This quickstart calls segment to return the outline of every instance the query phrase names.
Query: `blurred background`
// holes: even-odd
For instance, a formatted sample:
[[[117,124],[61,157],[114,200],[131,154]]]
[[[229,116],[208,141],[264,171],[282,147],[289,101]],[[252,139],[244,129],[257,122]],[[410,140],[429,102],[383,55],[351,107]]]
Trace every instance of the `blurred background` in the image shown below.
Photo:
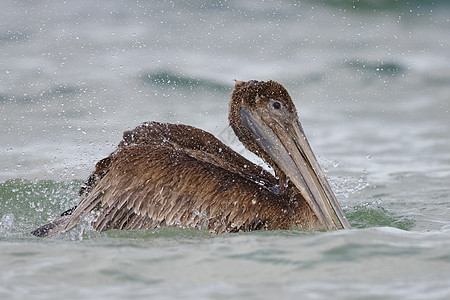
[[[447,299],[449,294],[450,187],[450,1],[391,0],[173,1],[112,0],[48,1],[2,0],[0,15],[0,231],[1,299],[56,298],[145,298],[222,299],[325,298],[330,296],[346,299]],[[209,131],[240,153],[262,164],[238,142],[227,123],[228,103],[234,80],[276,80],[285,86],[293,98],[307,136],[354,230],[331,233],[307,233],[296,231],[282,231],[227,235],[213,237],[203,232],[169,229],[95,234],[82,227],[56,240],[34,238],[28,233],[35,227],[53,219],[78,202],[77,189],[93,169],[95,163],[113,151],[124,133],[145,121],[154,121],[189,124]]]
[[[108,1],[4,1],[0,17],[0,162],[0,180],[18,178],[67,180],[86,177],[96,161],[112,151],[121,138],[122,132],[150,120],[185,123],[200,127],[218,135],[227,130],[227,104],[234,80],[276,80],[285,85],[296,103],[301,120],[316,152],[325,159],[334,160],[360,172],[364,169],[378,178],[392,172],[434,168],[449,163],[449,129],[450,83],[449,18],[450,4],[446,1],[298,1],[150,1],[113,0]]]

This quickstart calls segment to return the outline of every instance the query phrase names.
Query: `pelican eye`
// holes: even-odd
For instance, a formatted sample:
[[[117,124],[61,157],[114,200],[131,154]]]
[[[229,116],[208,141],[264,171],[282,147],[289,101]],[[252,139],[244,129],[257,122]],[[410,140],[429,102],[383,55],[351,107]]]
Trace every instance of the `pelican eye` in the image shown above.
[[[277,101],[275,101],[272,103],[272,107],[275,109],[277,109],[277,110],[281,108],[281,103]]]

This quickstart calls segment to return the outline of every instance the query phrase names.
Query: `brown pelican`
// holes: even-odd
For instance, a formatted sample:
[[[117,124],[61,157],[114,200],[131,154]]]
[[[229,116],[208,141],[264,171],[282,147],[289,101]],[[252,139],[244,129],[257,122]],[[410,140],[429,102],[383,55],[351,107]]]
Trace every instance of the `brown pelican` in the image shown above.
[[[89,219],[94,230],[103,231],[113,229],[144,229],[168,226],[206,228],[212,233],[299,228],[307,230],[325,230],[348,229],[350,226],[311,148],[298,119],[295,107],[286,89],[278,82],[236,81],[229,106],[229,122],[236,135],[246,148],[262,158],[273,168],[275,176],[235,152],[212,135],[202,130],[190,126],[152,122],[144,123],[133,130],[125,132],[122,140],[115,151],[97,163],[94,171],[79,191],[84,197],[77,206],[63,213],[61,219],[38,228],[31,233],[37,236],[49,236],[69,230],[83,219]]]

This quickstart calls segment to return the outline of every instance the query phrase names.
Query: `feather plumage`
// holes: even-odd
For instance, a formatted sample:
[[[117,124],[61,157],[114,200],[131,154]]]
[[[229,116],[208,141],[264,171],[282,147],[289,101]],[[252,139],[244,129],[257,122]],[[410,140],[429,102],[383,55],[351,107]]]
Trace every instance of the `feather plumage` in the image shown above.
[[[244,99],[250,95],[259,99],[269,92],[270,97],[278,87],[270,82],[266,83],[248,82],[248,87],[237,82],[236,89],[248,88],[251,92],[239,90],[234,92],[230,106],[230,122],[233,128],[246,147],[259,155],[275,168],[276,177],[232,150],[212,135],[202,130],[187,125],[169,124],[154,122],[144,123],[132,130],[124,132],[123,139],[114,152],[97,163],[95,169],[80,190],[81,200],[77,207],[64,213],[61,219],[36,229],[33,234],[39,236],[49,236],[69,230],[88,214],[96,217],[91,223],[94,229],[100,231],[115,229],[132,229],[155,228],[161,226],[174,226],[202,228],[206,227],[210,232],[217,233],[265,229],[286,229],[295,226],[311,229],[323,228],[314,212],[298,189],[281,170],[273,158],[254,142],[248,129],[239,129],[239,109],[246,100],[250,107],[257,107],[262,100]],[[286,105],[291,105],[289,112],[296,118],[295,109],[287,93],[277,93],[275,97],[285,97]],[[269,86],[266,92],[258,84]],[[256,91],[251,85],[257,86]]]

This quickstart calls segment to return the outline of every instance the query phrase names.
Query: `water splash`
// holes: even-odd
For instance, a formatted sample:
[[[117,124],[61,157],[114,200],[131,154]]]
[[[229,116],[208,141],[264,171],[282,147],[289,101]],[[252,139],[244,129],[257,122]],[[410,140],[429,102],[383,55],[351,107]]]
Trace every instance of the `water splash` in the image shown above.
[[[61,212],[77,202],[77,191],[80,185],[80,181],[66,182],[59,182],[47,180],[33,181],[18,179],[9,180],[0,184],[0,236],[23,235],[27,235],[34,228],[57,218]]]
[[[364,172],[360,177],[356,179],[352,177],[343,176],[339,176],[332,179],[330,183],[334,191],[337,196],[344,196],[345,198],[349,198],[349,196],[358,192],[364,189],[369,186],[369,182],[366,178],[366,174]]]
[[[2,215],[0,222],[0,236],[7,236],[11,235],[11,231],[12,233],[14,229],[14,223],[15,219],[13,214],[9,213]]]

